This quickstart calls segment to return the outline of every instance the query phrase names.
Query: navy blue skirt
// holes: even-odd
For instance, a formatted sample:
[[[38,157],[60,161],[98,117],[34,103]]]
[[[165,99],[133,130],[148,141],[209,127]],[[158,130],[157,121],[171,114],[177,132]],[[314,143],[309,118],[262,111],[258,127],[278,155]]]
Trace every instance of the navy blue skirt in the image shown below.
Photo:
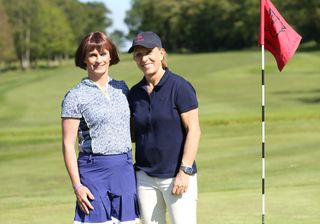
[[[74,224],[81,224],[88,223],[105,224],[124,223],[129,224],[138,222],[139,212],[135,176],[132,163],[132,154],[130,150],[130,153],[117,155],[100,155],[80,153],[78,159],[78,164],[81,183],[85,186],[89,188],[95,199],[91,201],[91,203],[95,209],[90,211],[88,216],[81,210],[77,203],[75,213]]]

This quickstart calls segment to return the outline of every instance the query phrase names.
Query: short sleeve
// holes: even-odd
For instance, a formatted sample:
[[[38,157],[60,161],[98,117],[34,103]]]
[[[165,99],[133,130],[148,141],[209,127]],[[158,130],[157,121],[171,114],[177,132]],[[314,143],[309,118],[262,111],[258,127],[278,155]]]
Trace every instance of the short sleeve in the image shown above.
[[[192,85],[187,81],[185,80],[182,81],[177,91],[176,100],[175,100],[177,108],[180,113],[182,113],[198,108],[198,101],[196,96],[196,92]]]
[[[71,91],[69,91],[65,96],[62,102],[61,109],[61,117],[64,118],[81,118],[82,116],[79,109],[79,105],[77,97],[75,93]]]

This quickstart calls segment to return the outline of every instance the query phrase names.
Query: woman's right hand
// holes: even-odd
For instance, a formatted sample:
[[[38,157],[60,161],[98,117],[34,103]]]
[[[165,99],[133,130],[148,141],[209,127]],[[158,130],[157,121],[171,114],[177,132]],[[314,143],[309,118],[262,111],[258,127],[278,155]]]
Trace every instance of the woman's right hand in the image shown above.
[[[87,187],[82,185],[82,186],[78,188],[75,192],[77,198],[77,202],[79,207],[84,213],[88,215],[89,214],[89,210],[94,210],[94,208],[90,202],[90,200],[94,200],[94,197],[90,191]]]

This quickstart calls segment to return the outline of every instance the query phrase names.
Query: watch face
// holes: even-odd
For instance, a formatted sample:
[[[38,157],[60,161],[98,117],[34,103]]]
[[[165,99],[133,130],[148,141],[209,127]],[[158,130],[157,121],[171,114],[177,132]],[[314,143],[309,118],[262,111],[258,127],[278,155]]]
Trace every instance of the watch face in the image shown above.
[[[183,166],[181,167],[182,169],[185,173],[190,175],[193,174],[193,169],[194,168],[190,167]]]
[[[187,167],[187,173],[188,173],[192,174],[193,170],[191,167]]]

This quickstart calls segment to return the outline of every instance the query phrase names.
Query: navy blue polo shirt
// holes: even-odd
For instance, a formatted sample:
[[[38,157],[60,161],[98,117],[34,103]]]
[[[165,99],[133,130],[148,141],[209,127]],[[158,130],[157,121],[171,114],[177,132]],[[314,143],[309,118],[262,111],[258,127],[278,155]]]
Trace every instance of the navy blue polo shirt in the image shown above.
[[[142,170],[151,176],[155,177],[168,178],[175,177],[179,169],[183,153],[186,136],[186,132],[182,122],[180,114],[189,111],[198,107],[198,103],[195,90],[189,82],[180,76],[173,74],[170,70],[166,69],[165,73],[158,84],[154,88],[150,95],[147,93],[146,82],[145,78],[131,88],[128,97],[131,113],[134,123],[136,147],[135,166],[136,170]],[[196,173],[196,166],[194,162],[193,167]]]

